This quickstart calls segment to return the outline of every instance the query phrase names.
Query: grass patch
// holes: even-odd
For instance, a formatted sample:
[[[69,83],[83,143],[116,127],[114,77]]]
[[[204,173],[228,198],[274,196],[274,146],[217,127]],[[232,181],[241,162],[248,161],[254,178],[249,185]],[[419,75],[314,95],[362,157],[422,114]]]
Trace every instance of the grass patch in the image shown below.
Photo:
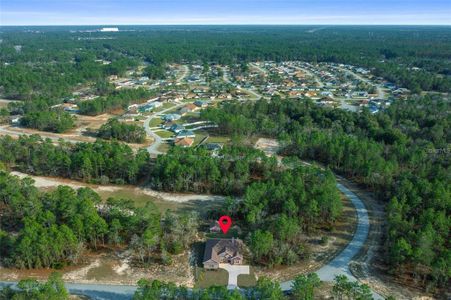
[[[160,118],[155,118],[151,119],[149,123],[149,127],[156,127],[164,123],[164,121]]]
[[[250,267],[250,274],[247,275],[243,274],[238,275],[238,281],[237,279],[238,286],[243,288],[255,286],[257,282],[253,267]]]
[[[163,130],[155,132],[156,134],[162,138],[170,138],[174,136],[173,132],[165,130]]]
[[[230,140],[230,138],[226,136],[211,136],[211,134],[206,142],[209,143],[214,143],[227,144]]]
[[[198,267],[196,267],[196,272],[195,270],[196,280],[195,287],[198,288],[207,288],[211,286],[218,286],[218,285],[222,286],[226,286],[228,283],[228,273],[226,270],[222,269],[214,270],[215,271],[206,270],[202,268]]]
[[[167,152],[168,152],[171,147],[170,144],[166,143],[162,143],[157,149],[158,151],[166,153]]]
[[[193,123],[199,121],[200,121],[199,113],[195,112],[190,112],[181,117],[181,119],[177,120],[176,123],[179,124]],[[195,127],[196,127],[196,125],[192,125]],[[197,126],[199,126],[198,124]]]
[[[206,136],[205,132],[200,131],[196,131],[196,137],[195,135],[193,146],[195,146],[199,144],[205,137]]]

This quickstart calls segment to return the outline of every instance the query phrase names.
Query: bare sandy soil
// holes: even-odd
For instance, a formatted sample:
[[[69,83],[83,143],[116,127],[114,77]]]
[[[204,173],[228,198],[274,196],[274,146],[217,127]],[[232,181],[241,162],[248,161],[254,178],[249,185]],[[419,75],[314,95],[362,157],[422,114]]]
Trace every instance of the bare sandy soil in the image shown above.
[[[123,186],[111,185],[97,185],[85,183],[79,181],[68,179],[64,179],[55,177],[33,176],[23,173],[15,171],[10,173],[21,178],[29,177],[35,180],[35,186],[39,188],[49,188],[56,187],[60,185],[66,185],[76,189],[83,187],[88,187],[97,192],[113,192],[121,190],[125,188],[130,188],[135,192],[140,193],[166,201],[176,202],[180,203],[192,201],[213,201],[226,199],[222,196],[210,195],[186,194],[168,193],[156,191],[146,187]]]
[[[275,139],[263,138],[259,138],[255,144],[254,148],[261,150],[267,155],[269,156],[276,155],[280,145],[279,146],[279,142]]]
[[[7,107],[9,103],[14,102],[18,102],[14,100],[2,99],[0,99],[0,108],[5,108]]]
[[[91,116],[77,115],[76,128],[64,133],[55,133],[20,127],[17,126],[5,125],[0,126],[0,135],[9,135],[13,137],[17,137],[21,135],[26,135],[37,134],[45,138],[49,138],[55,141],[62,139],[66,141],[74,143],[81,142],[94,142],[97,138],[89,134],[89,130],[93,131],[98,129],[112,117],[115,115],[111,114],[103,114],[96,116]],[[126,143],[135,151],[150,145],[153,141],[150,137],[142,144]]]
[[[84,257],[84,262],[78,266],[67,267],[57,271],[61,273],[65,282],[72,283],[104,284],[135,285],[140,278],[163,280],[185,285],[190,287],[194,286],[194,279],[189,261],[189,251],[176,256],[172,256],[173,261],[170,266],[165,266],[154,262],[147,267],[141,267],[133,266],[129,253],[111,251],[98,254],[87,253]],[[0,268],[0,280],[9,281],[16,281],[25,278],[34,278],[40,280],[46,280],[49,275],[56,270],[48,269],[42,269],[24,270]]]
[[[96,129],[100,128],[100,126],[107,122],[111,117],[115,116],[111,114],[101,114],[103,115],[93,116],[77,115],[77,129],[84,130],[88,129],[86,128]]]
[[[49,138],[56,141],[59,139],[67,140],[66,141],[75,143],[78,142],[91,142],[95,141],[95,138],[89,136],[85,136],[80,133],[82,132],[77,130],[79,129],[75,129],[66,133],[61,134],[41,131],[32,129],[14,126],[8,125],[0,126],[0,135],[10,135],[14,137],[17,137],[21,135],[30,135],[35,134],[39,135],[44,138]]]

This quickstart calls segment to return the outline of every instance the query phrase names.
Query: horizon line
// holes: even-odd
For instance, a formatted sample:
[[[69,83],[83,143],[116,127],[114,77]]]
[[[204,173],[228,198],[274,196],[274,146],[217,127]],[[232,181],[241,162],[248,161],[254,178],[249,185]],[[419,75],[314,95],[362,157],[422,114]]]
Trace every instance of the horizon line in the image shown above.
[[[33,26],[39,27],[40,26],[44,27],[45,26],[451,26],[451,23],[433,23],[429,24],[401,23],[377,23],[373,24],[361,23],[347,23],[327,24],[301,23],[159,23],[137,24],[130,23],[124,24],[105,23],[105,24],[97,23],[99,24],[0,24],[0,26],[14,27]]]

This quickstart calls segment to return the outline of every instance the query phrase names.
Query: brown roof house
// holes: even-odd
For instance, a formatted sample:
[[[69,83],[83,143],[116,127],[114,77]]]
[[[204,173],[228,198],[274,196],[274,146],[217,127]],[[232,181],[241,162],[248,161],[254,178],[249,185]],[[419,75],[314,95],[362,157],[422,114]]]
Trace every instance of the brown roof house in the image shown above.
[[[243,257],[242,253],[244,245],[242,241],[238,239],[233,238],[231,239],[208,239],[206,243],[203,264],[205,269],[211,270],[215,270],[219,268],[219,263],[228,263],[234,265],[241,265],[243,262]]]
[[[182,137],[184,138],[177,138],[174,143],[174,145],[184,147],[191,147],[194,141],[192,138],[186,137]]]

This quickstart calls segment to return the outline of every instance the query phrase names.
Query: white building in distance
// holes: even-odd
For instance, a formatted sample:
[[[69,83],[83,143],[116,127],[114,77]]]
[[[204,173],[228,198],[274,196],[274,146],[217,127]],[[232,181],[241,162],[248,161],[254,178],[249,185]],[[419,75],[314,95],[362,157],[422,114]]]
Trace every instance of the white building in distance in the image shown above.
[[[106,27],[99,30],[102,32],[117,32],[120,30],[116,27]]]

